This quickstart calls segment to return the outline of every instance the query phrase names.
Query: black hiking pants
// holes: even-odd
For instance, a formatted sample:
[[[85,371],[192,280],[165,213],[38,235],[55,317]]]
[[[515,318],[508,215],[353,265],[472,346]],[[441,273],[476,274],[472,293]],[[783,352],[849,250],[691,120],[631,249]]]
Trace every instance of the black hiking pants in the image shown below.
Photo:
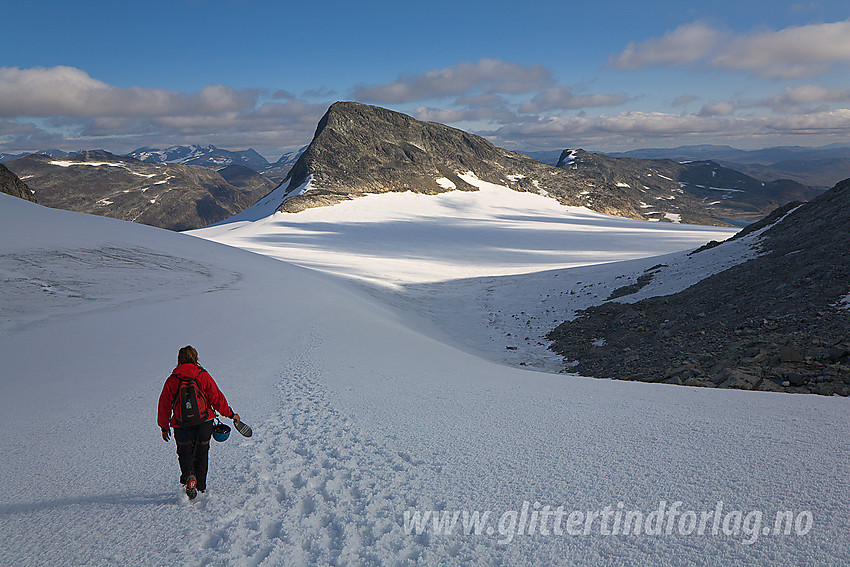
[[[213,420],[211,420],[195,426],[178,427],[174,429],[174,436],[177,446],[177,454],[181,472],[180,483],[185,484],[190,474],[195,474],[198,490],[205,490],[208,465],[208,456],[213,427]]]

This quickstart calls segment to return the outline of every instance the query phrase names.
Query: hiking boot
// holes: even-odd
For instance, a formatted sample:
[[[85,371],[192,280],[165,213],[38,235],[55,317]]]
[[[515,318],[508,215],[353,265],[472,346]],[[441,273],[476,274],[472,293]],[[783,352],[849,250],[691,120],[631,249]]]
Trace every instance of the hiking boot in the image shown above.
[[[186,493],[189,499],[194,499],[197,495],[197,487],[196,489],[197,483],[195,475],[189,475],[186,484]]]

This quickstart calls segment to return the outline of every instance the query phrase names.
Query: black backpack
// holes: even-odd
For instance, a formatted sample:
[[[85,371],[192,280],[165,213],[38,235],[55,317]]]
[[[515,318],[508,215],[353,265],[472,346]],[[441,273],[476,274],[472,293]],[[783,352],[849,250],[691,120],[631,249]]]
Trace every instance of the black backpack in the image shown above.
[[[178,390],[173,403],[172,409],[177,427],[191,426],[198,425],[208,420],[208,411],[209,405],[198,383],[195,379],[176,376],[179,381]]]

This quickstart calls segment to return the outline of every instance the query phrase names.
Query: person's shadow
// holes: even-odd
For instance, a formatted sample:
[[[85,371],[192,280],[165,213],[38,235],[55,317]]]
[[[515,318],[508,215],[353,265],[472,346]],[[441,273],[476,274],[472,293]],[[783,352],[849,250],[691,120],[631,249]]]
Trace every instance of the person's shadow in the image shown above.
[[[93,505],[119,506],[123,507],[134,506],[171,505],[180,503],[180,496],[172,492],[163,492],[152,494],[115,494],[84,496],[72,498],[34,502],[24,502],[4,505],[0,505],[0,517],[12,516],[18,514],[77,506]]]

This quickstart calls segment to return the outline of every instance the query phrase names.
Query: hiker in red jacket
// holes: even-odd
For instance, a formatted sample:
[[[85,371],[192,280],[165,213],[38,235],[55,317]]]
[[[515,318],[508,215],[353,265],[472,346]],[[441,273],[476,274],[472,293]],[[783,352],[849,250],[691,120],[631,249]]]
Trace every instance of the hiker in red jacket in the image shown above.
[[[185,484],[188,497],[193,499],[198,491],[205,492],[206,485],[209,445],[213,430],[214,410],[236,422],[240,420],[239,415],[233,412],[224,396],[209,373],[198,365],[198,353],[191,345],[180,349],[178,355],[178,365],[167,379],[159,399],[157,422],[161,429],[163,441],[170,440],[170,427],[174,427],[174,435],[181,472],[180,483]]]

